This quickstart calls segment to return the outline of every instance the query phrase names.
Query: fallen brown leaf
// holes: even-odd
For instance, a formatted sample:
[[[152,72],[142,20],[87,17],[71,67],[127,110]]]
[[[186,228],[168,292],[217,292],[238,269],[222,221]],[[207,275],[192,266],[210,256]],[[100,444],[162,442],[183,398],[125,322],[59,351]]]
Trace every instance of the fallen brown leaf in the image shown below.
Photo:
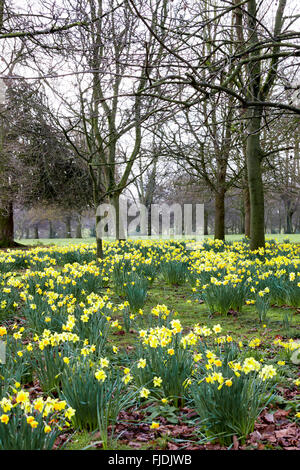
[[[139,448],[141,447],[141,443],[136,442],[134,441],[130,441],[128,444],[130,447]]]
[[[147,442],[149,439],[149,435],[144,433],[141,433],[136,436],[136,440],[142,442]]]
[[[265,413],[263,417],[264,420],[269,424],[271,424],[275,422],[274,415],[270,413]]]
[[[257,442],[257,441],[262,439],[262,436],[259,431],[256,430],[254,431],[250,434],[250,442]]]
[[[298,433],[297,427],[296,424],[293,423],[284,428],[274,432],[277,439],[282,438],[292,437],[297,435]]]
[[[167,446],[169,450],[178,450],[179,448],[178,446],[170,442],[168,442]]]

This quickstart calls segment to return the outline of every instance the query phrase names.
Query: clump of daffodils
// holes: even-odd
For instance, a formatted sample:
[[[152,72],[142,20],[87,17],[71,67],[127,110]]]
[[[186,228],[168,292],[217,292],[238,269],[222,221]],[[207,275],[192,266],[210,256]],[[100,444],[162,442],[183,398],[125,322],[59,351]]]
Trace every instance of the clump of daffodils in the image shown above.
[[[172,339],[182,331],[182,326],[179,320],[172,320],[170,324],[171,328],[165,327],[166,326],[161,327],[151,328],[148,330],[140,330],[139,334],[143,345],[147,345],[151,348],[156,348],[160,347],[165,348],[172,343]]]
[[[48,397],[45,399],[41,397],[31,400],[28,392],[22,389],[13,388],[14,395],[1,398],[0,404],[0,449],[51,449],[58,435],[62,432],[64,427],[70,427],[72,418],[75,414],[75,410],[71,407],[69,407],[66,401]],[[14,384],[19,388],[20,384]]]

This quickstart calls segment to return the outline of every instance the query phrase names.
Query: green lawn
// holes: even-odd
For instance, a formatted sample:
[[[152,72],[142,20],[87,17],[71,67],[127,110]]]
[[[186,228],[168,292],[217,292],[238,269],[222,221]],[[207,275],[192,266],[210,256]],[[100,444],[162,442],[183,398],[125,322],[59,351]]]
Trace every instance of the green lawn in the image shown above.
[[[38,246],[39,245],[56,245],[60,246],[74,244],[86,243],[88,244],[95,243],[95,238],[84,238],[80,239],[76,238],[66,239],[65,238],[55,239],[42,238],[40,239],[27,239],[15,240],[19,243],[26,245]],[[296,243],[300,243],[300,234],[266,234],[266,239],[274,239],[282,243],[285,239],[289,239],[290,242]],[[245,235],[239,234],[235,235],[226,235],[226,241],[237,241],[242,239]],[[213,235],[209,235],[204,238],[213,238]],[[152,239],[157,239],[157,237],[152,237]],[[145,237],[140,237],[140,239],[147,238]]]
[[[187,330],[197,323],[211,327],[217,323],[221,324],[224,334],[231,334],[236,339],[243,339],[247,341],[256,336],[261,336],[268,341],[273,341],[275,336],[279,334],[289,337],[296,338],[300,338],[300,332],[299,313],[296,307],[274,307],[269,309],[266,321],[264,325],[260,323],[255,307],[251,306],[244,306],[241,312],[237,312],[233,315],[211,315],[206,304],[195,302],[192,291],[188,284],[181,286],[173,286],[169,285],[161,279],[155,281],[148,294],[144,309],[149,312],[152,307],[158,304],[166,304],[172,311],[177,312],[177,317],[182,323],[183,327]],[[118,343],[124,345],[134,343],[135,334],[125,332],[124,336],[118,336]],[[115,294],[110,299],[117,304],[124,300]],[[290,322],[284,329],[284,318],[286,314],[289,314]],[[123,317],[119,316],[120,324]],[[117,337],[112,335],[112,339]]]
[[[96,239],[94,238],[85,238],[79,239],[75,238],[69,239],[65,238],[53,239],[46,238],[43,238],[39,239],[27,239],[15,240],[20,244],[36,246],[43,245],[47,246],[51,245],[55,245],[59,246],[75,244],[82,244],[80,243],[90,244],[95,243]]]

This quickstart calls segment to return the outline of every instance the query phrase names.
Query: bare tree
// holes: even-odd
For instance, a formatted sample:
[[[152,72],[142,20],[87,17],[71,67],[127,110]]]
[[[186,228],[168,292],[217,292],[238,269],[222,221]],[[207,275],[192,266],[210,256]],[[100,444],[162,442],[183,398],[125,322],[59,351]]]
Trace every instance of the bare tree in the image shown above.
[[[181,74],[172,74],[172,79],[195,91],[196,95],[190,94],[185,100],[185,104],[190,107],[195,103],[208,100],[220,92],[233,97],[245,118],[247,138],[246,154],[251,212],[251,248],[255,249],[264,245],[264,196],[262,174],[262,164],[264,153],[261,144],[262,129],[266,124],[270,110],[276,110],[279,116],[283,113],[291,113],[300,114],[300,107],[293,99],[293,92],[300,87],[293,80],[298,67],[297,58],[300,52],[300,32],[294,29],[299,16],[299,10],[292,11],[292,4],[287,8],[288,0],[281,0],[274,6],[273,2],[250,0],[223,2],[210,0],[200,1],[196,0],[187,4],[184,0],[172,3],[169,14],[172,15],[172,9],[176,12],[166,38],[162,40],[156,33],[135,0],[128,0],[134,12],[142,21],[156,39],[181,67]],[[216,21],[220,22],[216,39],[211,42],[208,52],[203,56],[203,44],[206,40],[207,31]],[[233,46],[233,31],[238,42],[238,48]],[[165,82],[171,79],[166,73]],[[162,79],[158,83],[161,91]]]
[[[68,56],[68,65],[74,74],[73,87],[70,94],[54,85],[48,79],[46,84],[60,102],[60,106],[53,114],[67,141],[77,157],[82,160],[89,170],[93,193],[93,202],[95,209],[103,202],[110,201],[115,208],[117,225],[116,230],[118,238],[122,238],[122,228],[119,224],[119,199],[123,190],[136,179],[139,173],[138,166],[134,166],[141,149],[143,126],[156,113],[166,112],[170,115],[175,106],[159,105],[157,97],[146,97],[140,92],[153,80],[157,80],[163,48],[155,42],[151,35],[131,12],[126,2],[113,9],[114,2],[110,3],[108,12],[104,14],[107,4],[101,0],[81,0],[76,3],[76,13],[78,17],[88,19],[89,25],[68,36],[68,42],[59,54]],[[166,0],[159,0],[151,12],[153,27],[163,28],[165,20],[164,11]],[[102,257],[102,239],[97,237],[97,256]],[[87,73],[79,74],[79,67],[85,69]],[[68,9],[74,8],[73,2],[68,2]],[[96,215],[96,226],[101,218]],[[146,171],[147,165],[141,171]]]

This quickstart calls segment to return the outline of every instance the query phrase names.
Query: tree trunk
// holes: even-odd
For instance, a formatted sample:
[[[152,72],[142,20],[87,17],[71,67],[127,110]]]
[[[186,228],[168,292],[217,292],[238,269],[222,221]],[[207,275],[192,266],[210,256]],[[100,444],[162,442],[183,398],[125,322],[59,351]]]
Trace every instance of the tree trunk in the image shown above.
[[[244,201],[244,232],[246,237],[250,238],[250,212],[251,214],[250,205],[250,201],[249,188],[250,187],[246,186],[243,191]]]
[[[204,207],[204,235],[208,235],[208,212]]]
[[[281,230],[282,226],[281,228],[282,223],[281,214],[281,209],[279,204],[278,215],[278,233],[281,234]]]
[[[24,235],[24,228],[23,226],[20,230],[20,233],[18,237],[19,240],[23,239]]]
[[[77,225],[76,228],[76,238],[80,238],[81,240],[82,236],[82,227],[81,220],[79,220]]]
[[[148,237],[151,237],[152,233],[152,221],[151,219],[152,213],[151,209],[152,205],[151,203],[147,208],[147,214],[148,220],[147,233]]]
[[[299,233],[300,229],[300,217],[298,217],[298,218],[295,225],[295,232],[293,233]]]
[[[244,202],[242,198],[240,208],[240,218],[239,222],[240,232],[241,234],[245,234],[245,213]]]
[[[101,217],[98,213],[99,205],[100,205],[102,201],[100,195],[99,189],[98,180],[92,172],[91,171],[93,190],[93,201],[95,209],[95,223],[94,232],[96,239],[96,256],[97,260],[99,259],[103,259],[104,255],[103,250],[103,243],[101,231],[99,229],[99,225],[101,221]],[[93,231],[92,229],[91,236],[93,236]]]
[[[103,259],[104,255],[103,250],[103,241],[101,236],[99,236],[99,232],[98,228],[101,220],[101,217],[98,215],[96,215],[96,225],[95,229],[96,235],[96,255],[97,259]]]
[[[260,109],[259,109],[253,109],[249,118],[247,145],[246,151],[247,157],[248,179],[251,211],[250,218],[250,237],[251,239],[250,246],[251,251],[265,246],[264,219],[264,196],[261,165],[262,155],[260,144],[261,111]]]
[[[270,218],[270,231],[269,233],[273,234],[274,233],[273,224],[272,213],[271,211]],[[266,233],[268,233],[268,232],[267,230]]]
[[[217,192],[215,196],[215,228],[214,239],[217,240],[215,239],[225,240],[225,193],[222,189],[221,191]]]
[[[39,237],[38,224],[35,224],[34,227],[34,237],[35,239],[39,239]]]
[[[115,210],[116,221],[115,223],[116,235],[116,239],[119,240],[124,240],[126,239],[125,235],[124,226],[123,222],[127,216],[127,211],[125,215],[122,212],[124,208],[123,207],[120,203],[120,194],[118,193],[114,193],[114,194],[110,200],[111,204],[114,206]]]
[[[66,238],[72,238],[71,225],[71,217],[69,216],[67,216],[65,220],[66,230]]]
[[[11,201],[8,206],[7,210],[1,210],[0,213],[0,247],[11,247],[15,246],[14,237],[14,230],[13,209],[13,205]]]
[[[285,233],[288,234],[292,234],[293,232],[293,226],[292,219],[294,212],[295,211],[291,208],[291,204],[289,200],[287,203],[286,214],[286,229]]]
[[[53,225],[52,221],[49,221],[49,239],[51,239],[55,238],[55,234],[54,232]]]

